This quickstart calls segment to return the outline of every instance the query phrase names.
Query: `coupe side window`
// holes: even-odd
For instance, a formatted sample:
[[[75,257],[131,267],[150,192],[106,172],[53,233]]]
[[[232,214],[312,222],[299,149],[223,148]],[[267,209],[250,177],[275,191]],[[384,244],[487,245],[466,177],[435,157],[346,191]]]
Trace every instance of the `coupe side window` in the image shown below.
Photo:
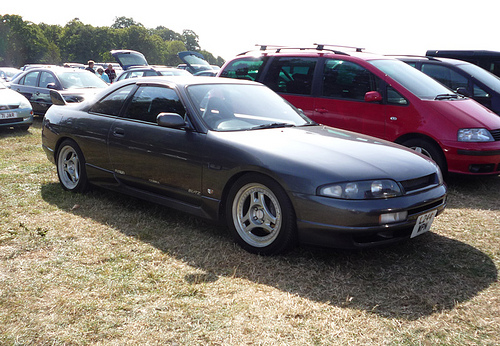
[[[348,61],[328,59],[325,64],[323,78],[323,96],[336,98],[360,100],[364,100],[365,94],[370,91],[378,91],[378,78],[362,66]]]
[[[273,60],[264,80],[264,84],[265,84],[276,92],[306,95],[311,95],[312,87],[312,82],[315,68],[318,58],[313,58],[281,57]]]
[[[185,115],[185,110],[175,90],[169,88],[158,86],[141,86],[135,93],[125,114],[127,118],[135,119],[157,124],[156,117],[161,113],[176,113],[184,117]]]
[[[90,112],[102,114],[118,116],[123,105],[132,90],[135,86],[135,84],[131,84],[115,91],[96,103],[91,109]]]

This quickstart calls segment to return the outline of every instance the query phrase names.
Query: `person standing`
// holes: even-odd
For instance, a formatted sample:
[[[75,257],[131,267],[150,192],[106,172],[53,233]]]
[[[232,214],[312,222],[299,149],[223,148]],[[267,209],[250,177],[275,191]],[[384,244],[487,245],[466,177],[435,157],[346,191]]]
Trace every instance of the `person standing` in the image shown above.
[[[110,81],[110,83],[113,83],[117,76],[115,70],[113,68],[112,64],[109,64],[105,71],[104,71],[107,75]]]
[[[88,62],[88,66],[84,69],[95,74],[94,66],[94,62],[93,60],[89,60]]]
[[[97,72],[101,79],[105,81],[105,82],[109,84],[110,82],[110,80],[108,76],[100,66],[97,70]]]

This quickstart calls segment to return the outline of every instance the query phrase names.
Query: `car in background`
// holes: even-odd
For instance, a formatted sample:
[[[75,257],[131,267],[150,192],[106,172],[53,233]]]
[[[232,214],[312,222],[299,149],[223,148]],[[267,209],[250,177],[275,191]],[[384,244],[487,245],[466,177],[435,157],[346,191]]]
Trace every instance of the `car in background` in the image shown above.
[[[128,69],[120,74],[116,80],[119,81],[124,79],[133,78],[153,76],[187,76],[192,75],[188,71],[175,68],[171,67],[161,66],[156,66],[150,65],[147,67],[133,67]]]
[[[427,57],[403,56],[397,56],[398,59],[423,72],[454,91],[475,100],[499,115],[500,115],[500,78],[497,76],[474,64],[464,61],[454,59]]]
[[[0,67],[0,81],[3,80],[4,82],[8,82],[12,80],[11,79],[22,71],[19,69],[11,67]]]
[[[316,47],[303,48],[268,46],[262,46],[260,50],[241,54],[226,62],[217,75],[223,77],[253,80],[261,82],[280,94],[295,106],[303,110],[308,117],[319,123],[373,136],[395,142],[425,154],[437,162],[444,174],[448,172],[475,175],[500,175],[500,117],[473,100],[459,95],[418,70],[394,58],[365,53],[360,49],[355,49],[317,44]]]
[[[216,76],[218,71],[216,70],[204,70],[195,73],[194,76],[207,76],[214,77]]]
[[[186,51],[177,53],[178,57],[185,63],[177,66],[180,69],[184,69],[188,71],[194,75],[200,72],[205,71],[218,71],[220,68],[217,66],[209,64],[201,53],[194,51]]]
[[[205,218],[226,223],[238,243],[248,251],[268,255],[281,253],[295,246],[297,242],[345,248],[360,248],[393,243],[418,236],[428,231],[435,216],[445,210],[447,189],[437,165],[428,158],[402,146],[363,135],[316,124],[278,95],[260,83],[211,77],[148,77],[128,79],[115,83],[88,102],[68,107],[56,91],[52,91],[55,103],[45,115],[42,128],[42,146],[49,160],[55,163],[60,183],[64,189],[75,192],[85,191],[92,184],[151,201]]]
[[[448,58],[460,60],[469,62],[478,66],[500,77],[500,52],[496,51],[482,50],[427,50],[426,56]]]
[[[10,88],[26,97],[32,105],[34,114],[43,116],[52,103],[50,95],[50,90],[58,90],[68,103],[74,103],[81,102],[93,96],[98,91],[108,86],[107,83],[94,74],[88,72],[88,71],[76,68],[52,67],[48,68],[38,68],[28,69],[11,81]]]
[[[25,97],[18,93],[7,88],[7,86],[0,82],[0,127],[16,128],[27,131],[33,122],[33,114],[31,105]]]

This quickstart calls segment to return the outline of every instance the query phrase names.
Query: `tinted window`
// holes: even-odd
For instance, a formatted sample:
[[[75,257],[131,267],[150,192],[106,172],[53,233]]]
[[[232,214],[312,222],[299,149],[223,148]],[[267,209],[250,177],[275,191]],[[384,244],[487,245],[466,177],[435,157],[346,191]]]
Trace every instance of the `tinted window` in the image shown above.
[[[492,89],[497,92],[500,92],[500,78],[489,72],[475,65],[469,64],[458,65],[462,70],[472,75],[478,80]]]
[[[378,91],[378,78],[376,77],[370,72],[360,65],[348,61],[328,59],[325,64],[323,78],[323,96],[338,98],[343,98],[359,100],[363,100],[366,93],[370,91]]]
[[[136,85],[132,84],[119,89],[110,94],[98,102],[92,107],[90,111],[97,113],[118,116],[122,107],[124,103],[131,91]]]
[[[388,85],[387,90],[387,103],[393,105],[407,105],[408,101],[398,92],[392,87]]]
[[[239,59],[232,62],[227,65],[221,73],[221,77],[240,79],[252,80],[253,81],[257,80],[263,66],[264,61],[263,58],[247,58],[245,59]]]
[[[317,58],[280,57],[274,59],[271,64],[263,82],[274,91],[284,93],[310,95],[312,88],[312,81],[315,67],[317,62]]]
[[[184,108],[177,94],[173,89],[157,86],[141,86],[135,93],[127,110],[125,116],[133,119],[145,121],[157,124],[156,117],[161,113],[177,113],[184,117],[185,113]]]
[[[449,94],[450,90],[429,76],[399,60],[387,59],[382,59],[380,60],[370,60],[369,63],[373,65],[393,79],[416,96],[422,99],[435,99],[438,94]]]
[[[457,90],[459,88],[468,88],[468,82],[467,78],[461,75],[455,71],[446,66],[426,63],[422,63],[422,71],[448,87],[453,90]]]
[[[27,86],[37,86],[37,79],[40,72],[38,71],[34,72],[31,72],[27,74],[21,82],[20,84],[23,84]]]
[[[39,85],[40,87],[45,88],[46,88],[48,84],[52,83],[56,83],[56,79],[54,78],[53,74],[49,72],[43,71],[41,74]]]
[[[487,98],[491,98],[491,95],[476,84],[473,84],[473,96],[476,97]]]

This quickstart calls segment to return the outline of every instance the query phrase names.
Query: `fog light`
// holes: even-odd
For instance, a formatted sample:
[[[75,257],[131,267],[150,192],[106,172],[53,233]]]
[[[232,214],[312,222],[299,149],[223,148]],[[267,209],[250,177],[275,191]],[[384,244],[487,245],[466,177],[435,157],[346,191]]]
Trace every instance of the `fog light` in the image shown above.
[[[382,224],[396,223],[397,222],[405,221],[407,217],[408,213],[407,211],[402,211],[404,212],[390,213],[380,215],[379,219],[379,223]]]

